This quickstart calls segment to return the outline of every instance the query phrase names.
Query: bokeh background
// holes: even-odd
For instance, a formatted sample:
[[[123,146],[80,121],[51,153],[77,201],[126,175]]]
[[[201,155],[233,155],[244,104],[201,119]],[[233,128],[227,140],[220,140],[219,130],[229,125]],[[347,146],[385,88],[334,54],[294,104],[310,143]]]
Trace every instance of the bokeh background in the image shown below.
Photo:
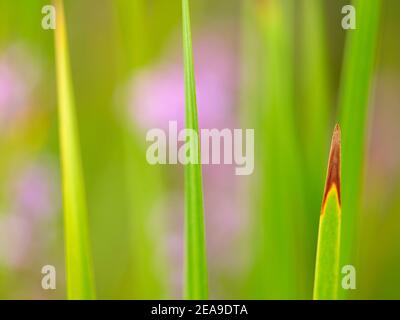
[[[340,80],[346,31],[341,28],[341,8],[349,1],[295,0],[293,15],[285,17],[292,31],[293,67],[292,87],[288,85],[293,103],[293,130],[298,146],[294,158],[302,169],[301,199],[292,194],[290,181],[278,181],[286,192],[273,200],[267,196],[273,180],[265,176],[262,160],[275,150],[264,146],[262,116],[268,94],[269,52],[263,45],[263,23],[259,13],[267,0],[191,0],[193,38],[200,124],[202,128],[256,128],[256,166],[252,176],[235,176],[233,165],[203,165],[210,298],[220,299],[281,298],[312,298],[312,292],[318,221],[331,133],[337,120]],[[101,299],[182,298],[183,228],[183,171],[181,166],[150,166],[146,161],[146,131],[151,128],[167,128],[169,120],[177,120],[182,127],[184,106],[181,30],[181,2],[177,0],[65,0],[71,62],[87,196],[97,295]],[[53,31],[41,29],[42,9],[49,1],[33,0],[1,0],[0,5],[0,299],[65,299],[65,288],[62,201],[61,197]],[[400,105],[400,44],[398,40],[400,5],[398,0],[382,0],[382,7],[377,56],[369,105],[365,159],[363,170],[361,207],[358,215],[355,260],[357,268],[357,289],[350,293],[351,298],[400,298]],[[258,236],[259,229],[279,228],[260,216],[268,214],[268,201],[282,202],[282,217],[290,220],[287,203],[306,202],[298,241],[292,241],[290,230],[281,230],[282,239]],[[41,268],[49,263],[57,269],[57,289],[45,291],[41,286]],[[309,67],[319,56],[317,70],[325,81],[313,80]],[[318,107],[325,115],[317,133],[308,130],[312,122],[320,120]],[[296,265],[290,268],[281,263],[290,255],[295,256]],[[287,279],[295,278],[296,286],[285,286],[280,273]],[[265,240],[280,250],[265,251]],[[320,106],[309,108],[315,98],[320,99]]]

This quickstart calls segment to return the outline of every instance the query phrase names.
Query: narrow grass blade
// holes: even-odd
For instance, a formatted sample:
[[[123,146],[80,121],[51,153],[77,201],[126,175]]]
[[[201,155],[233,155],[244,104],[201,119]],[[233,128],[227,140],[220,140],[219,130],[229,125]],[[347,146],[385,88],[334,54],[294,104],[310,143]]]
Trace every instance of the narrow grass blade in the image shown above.
[[[146,151],[141,147],[139,139],[134,138],[130,129],[123,132],[124,154],[124,167],[126,190],[125,201],[126,209],[129,215],[129,231],[131,247],[131,258],[132,264],[129,272],[130,280],[126,285],[127,294],[129,299],[163,299],[165,293],[162,279],[166,276],[167,271],[164,266],[161,271],[157,266],[167,264],[163,257],[154,248],[155,243],[162,241],[163,230],[161,226],[152,226],[151,230],[143,226],[149,226],[149,212],[152,212],[155,199],[159,199],[159,195],[162,190],[160,172],[155,168],[150,166],[142,156]],[[139,181],[146,181],[146,183],[139,183]],[[153,217],[150,217],[151,222]]]
[[[149,34],[144,34],[143,30],[150,32],[151,20],[150,16],[148,15],[147,8],[149,5],[148,1],[144,0],[133,0],[129,1],[123,0],[116,0],[115,5],[117,14],[116,21],[118,22],[122,48],[120,49],[123,54],[121,58],[128,67],[122,70],[126,71],[143,66],[150,56]]]
[[[348,30],[345,50],[340,92],[340,118],[343,131],[343,178],[346,182],[343,186],[342,192],[343,200],[343,209],[341,265],[354,265],[357,269],[356,262],[353,258],[353,253],[356,231],[356,225],[361,197],[362,185],[362,175],[364,164],[364,148],[366,140],[366,129],[369,99],[374,67],[379,27],[379,21],[381,0],[354,0],[353,4],[356,10],[357,24],[357,30]],[[346,296],[346,290],[342,292]]]
[[[187,143],[191,143],[192,147],[196,145],[198,149],[196,163],[190,163],[185,165],[185,290],[184,294],[186,299],[207,299],[207,273],[203,206],[202,179],[199,141],[187,141]],[[198,126],[196,94],[191,34],[189,0],[182,0],[183,28],[184,75],[185,79],[186,119],[186,128],[194,130],[198,133]]]
[[[335,128],[332,139],[328,165],[327,176],[320,217],[318,242],[315,273],[314,292],[314,299],[320,299],[327,300],[336,299],[338,293],[339,271],[340,247],[341,213],[341,194],[340,196],[341,186],[340,176],[341,156],[340,128],[337,124]]]
[[[144,155],[146,151],[143,143],[145,139],[139,134],[140,130],[135,128],[130,117],[125,118],[121,127],[120,138],[123,145],[123,163],[122,161],[124,187],[123,204],[128,216],[130,252],[130,261],[131,265],[125,279],[123,289],[119,291],[123,298],[134,299],[162,299],[166,297],[166,289],[165,280],[169,271],[167,267],[158,268],[159,265],[167,265],[164,255],[157,250],[153,250],[155,244],[162,241],[165,226],[161,223],[157,226],[152,225],[151,230],[143,227],[155,218],[160,220],[162,212],[157,212],[155,217],[148,213],[154,211],[154,202],[158,200],[163,193],[162,177],[159,167],[149,165]],[[118,47],[117,51],[120,55],[118,59],[118,73],[120,78],[124,80],[128,77],[135,78],[142,68],[146,68],[154,53],[150,45],[152,21],[155,17],[148,10],[152,5],[146,0],[115,0],[115,22],[118,29]]]
[[[288,299],[305,298],[305,284],[307,277],[312,282],[312,272],[304,268],[305,256],[299,252],[304,252],[305,243],[303,190],[302,185],[302,162],[299,141],[295,125],[293,46],[294,1],[288,0],[267,0],[254,2],[260,24],[263,54],[265,62],[263,91],[265,101],[262,107],[258,112],[259,128],[256,138],[263,147],[260,151],[262,178],[259,185],[259,222],[256,227],[254,240],[257,244],[252,283],[254,299]]]
[[[87,215],[85,191],[79,144],[79,138],[75,110],[73,90],[69,61],[66,25],[62,0],[54,0],[57,16],[57,26],[55,32],[55,48],[57,79],[59,124],[59,128],[62,174],[63,201],[64,211],[66,268],[67,294],[69,299],[95,299],[94,281],[89,240]]]
[[[301,70],[299,78],[301,82],[301,106],[299,115],[302,124],[301,128],[302,140],[305,159],[305,174],[307,179],[305,188],[306,206],[306,212],[317,212],[320,208],[320,193],[324,184],[325,160],[327,148],[326,141],[331,131],[328,119],[332,101],[331,97],[328,67],[328,55],[326,27],[324,12],[324,0],[300,0],[302,17],[301,22],[301,38],[302,42],[301,49]],[[307,244],[304,254],[307,259],[307,270],[313,270],[315,262],[315,254],[317,239],[318,222],[313,215],[306,215],[306,236],[304,240]],[[307,280],[307,289],[308,297],[312,297],[313,283],[313,273],[304,273],[310,276]]]
[[[327,47],[325,39],[327,38],[323,6],[325,4],[320,0],[300,0],[302,12],[302,42],[301,69],[302,105],[302,110],[301,114],[304,125],[302,128],[304,135],[304,141],[306,152],[307,163],[311,168],[308,170],[314,172],[313,182],[321,183],[321,189],[324,182],[320,177],[324,170],[323,162],[325,158],[326,148],[326,139],[329,133],[328,122],[328,115],[331,98],[329,80],[327,67],[328,63]]]

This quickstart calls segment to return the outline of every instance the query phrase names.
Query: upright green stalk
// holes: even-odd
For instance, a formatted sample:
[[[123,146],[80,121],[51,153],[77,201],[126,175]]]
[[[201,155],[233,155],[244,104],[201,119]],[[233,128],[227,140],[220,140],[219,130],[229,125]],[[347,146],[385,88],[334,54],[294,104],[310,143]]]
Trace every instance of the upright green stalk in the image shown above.
[[[329,300],[337,298],[339,277],[340,241],[341,219],[341,201],[340,192],[341,188],[340,171],[341,152],[340,129],[338,125],[335,128],[332,139],[328,165],[325,189],[322,205],[320,218],[315,272],[314,293],[314,299],[318,299]]]
[[[320,193],[324,184],[325,158],[327,149],[326,140],[330,132],[328,124],[329,112],[331,105],[331,98],[328,71],[327,39],[326,26],[323,7],[325,0],[300,0],[302,17],[301,22],[302,29],[301,60],[301,70],[299,79],[301,83],[301,111],[299,116],[303,125],[301,132],[303,140],[305,163],[305,171],[307,179],[305,189],[307,212],[317,212],[320,208]],[[312,214],[305,217],[307,229],[304,240],[308,244],[304,253],[307,258],[307,269],[312,271],[315,261],[316,240],[318,224]],[[307,291],[309,298],[312,294],[313,273],[306,273],[308,286]]]
[[[133,127],[132,120],[128,117],[124,121],[121,131],[121,141],[123,145],[123,164],[125,189],[124,200],[130,225],[129,229],[131,262],[129,269],[129,281],[125,281],[124,293],[128,299],[161,299],[165,297],[164,274],[169,272],[165,268],[159,269],[155,265],[165,264],[160,254],[151,248],[162,238],[162,229],[157,231],[144,228],[152,218],[149,214],[154,204],[160,196],[162,186],[159,167],[149,165],[143,156],[145,152],[141,135]],[[141,69],[146,67],[153,54],[149,39],[151,23],[150,15],[147,9],[152,5],[146,0],[115,0],[116,13],[115,20],[117,22],[120,40],[118,42],[118,73],[122,80],[128,77],[136,77]]]
[[[301,114],[304,125],[302,128],[306,150],[306,154],[307,162],[314,173],[313,181],[315,186],[315,179],[323,186],[323,178],[320,174],[324,169],[323,161],[326,150],[326,139],[329,133],[328,124],[328,114],[330,103],[329,80],[327,67],[328,63],[325,26],[325,21],[323,9],[323,0],[301,0],[302,18],[302,61],[301,77],[302,93],[302,110]],[[316,173],[314,169],[318,169]]]
[[[190,163],[185,165],[185,292],[184,294],[186,299],[207,299],[207,273],[203,204],[200,144],[197,136],[197,141],[187,140],[186,143],[190,143],[191,147],[197,147],[195,163]],[[196,95],[191,34],[189,0],[182,0],[183,26],[184,75],[185,76],[186,128],[199,132],[198,125]]]
[[[67,40],[67,34],[63,4],[63,0],[55,0],[57,19],[57,24],[55,32],[55,49],[57,78],[59,125],[61,160],[64,215],[67,293],[68,299],[95,299],[94,279],[89,241],[87,214],[84,182],[79,143],[78,127],[76,118],[73,89],[70,70]]]
[[[304,297],[304,276],[297,276],[307,271],[304,267],[303,241],[305,236],[304,227],[304,208],[302,191],[302,169],[298,136],[296,132],[294,117],[294,103],[293,32],[294,0],[265,0],[256,2],[262,33],[262,43],[264,47],[266,84],[264,88],[264,94],[265,103],[259,112],[258,116],[261,121],[258,139],[262,150],[262,180],[260,184],[260,223],[256,241],[258,245],[255,264],[253,292],[255,298],[290,299]]]
[[[364,149],[366,138],[366,129],[370,91],[372,81],[377,44],[381,0],[354,0],[353,4],[356,10],[356,30],[348,30],[345,50],[340,93],[340,115],[343,134],[343,178],[346,182],[343,186],[342,194],[343,198],[343,212],[341,266],[350,264],[355,265],[353,257],[353,244],[355,240],[356,222],[361,198]]]

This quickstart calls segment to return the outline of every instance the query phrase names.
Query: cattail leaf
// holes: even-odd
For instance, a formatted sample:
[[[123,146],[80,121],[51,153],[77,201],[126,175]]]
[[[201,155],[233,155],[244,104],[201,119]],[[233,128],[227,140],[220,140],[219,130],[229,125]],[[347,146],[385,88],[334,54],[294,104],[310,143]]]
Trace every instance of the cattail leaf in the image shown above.
[[[337,124],[333,134],[329,159],[325,189],[320,217],[317,252],[315,272],[314,293],[314,299],[336,299],[338,294],[339,272],[340,247],[341,211],[341,198],[340,165],[341,155],[340,128]]]
[[[262,93],[264,94],[262,106],[258,111],[259,131],[259,144],[263,146],[259,151],[261,176],[258,192],[259,222],[254,229],[254,238],[257,243],[255,247],[254,270],[251,277],[252,294],[258,299],[288,299],[305,298],[305,283],[307,277],[312,283],[312,272],[305,269],[305,259],[304,254],[298,254],[305,251],[305,220],[303,180],[301,150],[295,124],[295,113],[293,49],[294,29],[293,23],[294,17],[294,2],[290,0],[264,0],[254,2],[261,33],[260,37],[264,62],[262,70],[264,75]],[[290,193],[290,201],[287,200]]]
[[[356,223],[361,199],[362,185],[362,176],[364,164],[364,151],[366,139],[369,100],[374,70],[378,39],[381,0],[354,0],[352,4],[356,10],[356,30],[347,30],[347,35],[344,58],[340,91],[340,119],[343,132],[343,178],[346,182],[343,186],[342,194],[343,198],[342,209],[343,209],[341,265],[356,265],[353,254],[356,235]],[[341,291],[342,297],[348,294],[348,291]]]
[[[185,165],[185,231],[185,290],[184,295],[186,299],[207,299],[207,274],[206,257],[205,240],[203,202],[200,145],[198,137],[198,123],[195,80],[194,71],[190,19],[189,0],[182,0],[183,28],[184,75],[185,81],[185,99],[186,103],[185,112],[185,116],[186,128],[197,132],[197,143],[191,139],[185,142],[191,144],[192,148],[197,147],[196,159],[191,163]]]
[[[64,209],[65,247],[67,291],[68,299],[95,299],[94,278],[92,267],[91,252],[89,243],[88,224],[85,190],[79,143],[79,138],[75,107],[72,81],[70,71],[66,25],[63,4],[63,0],[54,0],[57,14],[57,20],[55,34],[55,50],[57,79],[58,99],[59,131],[62,173],[63,205]]]

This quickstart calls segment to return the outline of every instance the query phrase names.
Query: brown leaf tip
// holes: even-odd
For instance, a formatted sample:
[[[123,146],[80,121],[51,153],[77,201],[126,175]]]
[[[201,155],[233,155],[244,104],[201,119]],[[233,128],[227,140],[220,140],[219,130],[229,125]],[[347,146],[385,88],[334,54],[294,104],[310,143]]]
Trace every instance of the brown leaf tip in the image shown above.
[[[329,158],[327,173],[325,188],[323,200],[323,205],[325,204],[327,196],[333,185],[335,185],[338,193],[338,198],[340,206],[341,204],[341,170],[341,130],[339,124],[336,124],[332,137]]]

